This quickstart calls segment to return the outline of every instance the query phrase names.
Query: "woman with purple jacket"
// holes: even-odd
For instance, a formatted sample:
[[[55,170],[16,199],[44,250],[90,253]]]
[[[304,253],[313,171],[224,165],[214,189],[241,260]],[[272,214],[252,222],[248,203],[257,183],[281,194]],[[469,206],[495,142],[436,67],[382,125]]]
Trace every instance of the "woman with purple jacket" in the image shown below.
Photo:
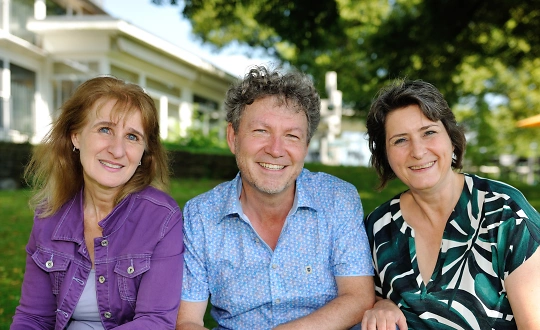
[[[168,185],[168,165],[166,153],[160,142],[157,110],[152,99],[138,86],[110,77],[97,77],[84,82],[63,106],[50,131],[41,144],[36,147],[25,174],[35,191],[31,204],[35,211],[34,224],[27,247],[27,259],[20,303],[15,312],[11,329],[174,329],[181,293],[183,260],[182,217],[178,204],[165,192]]]

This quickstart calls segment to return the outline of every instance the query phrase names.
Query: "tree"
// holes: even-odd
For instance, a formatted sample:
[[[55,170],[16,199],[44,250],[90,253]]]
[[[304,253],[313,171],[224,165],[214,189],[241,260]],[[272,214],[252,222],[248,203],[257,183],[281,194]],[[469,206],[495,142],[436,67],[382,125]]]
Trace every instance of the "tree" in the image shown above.
[[[331,0],[323,1],[301,0],[183,0],[182,14],[191,21],[194,33],[203,41],[221,48],[233,42],[241,42],[253,47],[261,47],[281,61],[311,74],[320,90],[324,90],[324,76],[326,71],[337,71],[339,79],[339,89],[343,91],[343,101],[361,117],[365,115],[376,92],[390,80],[400,77],[428,80],[441,90],[452,107],[463,112],[464,125],[472,132],[481,128],[477,148],[487,141],[484,133],[491,132],[497,135],[488,145],[525,153],[523,140],[540,137],[538,130],[514,130],[515,121],[538,113],[540,108],[539,76],[540,41],[540,0]],[[174,2],[162,0],[153,0],[157,4]],[[504,118],[506,125],[499,125]]]

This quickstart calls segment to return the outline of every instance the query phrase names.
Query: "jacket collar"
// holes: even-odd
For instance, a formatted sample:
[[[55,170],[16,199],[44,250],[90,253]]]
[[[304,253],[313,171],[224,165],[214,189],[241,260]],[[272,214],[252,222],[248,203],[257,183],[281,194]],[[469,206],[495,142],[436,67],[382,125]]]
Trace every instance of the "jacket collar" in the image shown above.
[[[57,219],[57,224],[52,236],[52,240],[72,241],[81,244],[84,240],[84,223],[83,188],[70,200],[64,204],[58,212],[49,218],[52,220]],[[113,207],[113,211],[97,224],[103,228],[103,237],[106,237],[118,229],[122,225],[129,215],[134,203],[135,197],[138,193],[127,195],[117,206]]]

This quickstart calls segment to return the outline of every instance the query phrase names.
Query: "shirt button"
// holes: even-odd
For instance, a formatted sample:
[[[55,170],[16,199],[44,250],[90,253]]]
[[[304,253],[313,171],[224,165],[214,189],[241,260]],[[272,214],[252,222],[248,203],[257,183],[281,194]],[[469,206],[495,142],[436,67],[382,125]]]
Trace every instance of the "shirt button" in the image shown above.
[[[261,241],[257,238],[255,238],[255,242],[258,243]]]
[[[109,312],[105,312],[104,315],[104,317],[108,319],[112,317],[112,314]]]
[[[103,276],[99,276],[98,280],[100,283],[104,283],[105,281],[105,277]]]
[[[272,264],[272,268],[275,269],[277,268],[277,264]]]
[[[45,265],[47,269],[48,268],[49,269],[53,267],[54,264],[53,261],[49,260],[50,261],[47,261]]]
[[[108,244],[108,240],[105,240],[101,241],[101,246],[106,247]]]
[[[130,266],[129,268],[128,266],[127,272],[128,274],[132,274],[134,271],[134,267]]]
[[[281,300],[278,298],[274,301],[279,304]]]

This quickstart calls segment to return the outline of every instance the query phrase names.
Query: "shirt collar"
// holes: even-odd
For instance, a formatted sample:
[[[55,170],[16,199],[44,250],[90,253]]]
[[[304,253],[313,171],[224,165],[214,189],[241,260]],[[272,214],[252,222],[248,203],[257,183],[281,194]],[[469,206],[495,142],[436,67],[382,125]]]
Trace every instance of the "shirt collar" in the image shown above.
[[[232,181],[224,201],[223,213],[219,218],[219,222],[230,216],[239,215],[242,219],[247,220],[247,217],[244,215],[240,201],[240,196],[242,188],[242,182],[241,175],[239,172],[236,177]],[[295,195],[293,205],[288,215],[292,215],[300,208],[304,207],[308,208],[319,209],[306,189],[309,174],[309,170],[303,169],[297,179],[296,184]]]

